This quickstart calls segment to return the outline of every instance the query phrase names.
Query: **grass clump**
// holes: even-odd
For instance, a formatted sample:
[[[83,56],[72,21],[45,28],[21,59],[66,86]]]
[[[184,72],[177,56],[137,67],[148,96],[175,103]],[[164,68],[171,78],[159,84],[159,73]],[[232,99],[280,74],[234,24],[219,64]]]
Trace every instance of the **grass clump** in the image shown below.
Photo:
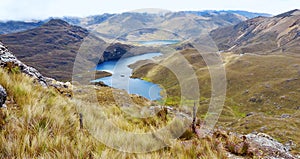
[[[215,147],[215,143],[208,140],[200,140],[193,135],[189,133],[182,139],[174,140],[168,147],[154,152],[141,154],[124,153],[111,149],[95,139],[85,125],[83,129],[80,128],[79,119],[79,113],[76,108],[76,104],[86,106],[97,104],[106,112],[117,126],[127,131],[138,132],[147,132],[161,127],[167,124],[171,120],[171,116],[163,117],[157,116],[147,119],[137,119],[131,118],[122,111],[110,97],[104,98],[98,98],[98,103],[92,103],[88,94],[82,96],[82,98],[72,99],[60,94],[55,88],[44,88],[34,83],[32,79],[25,75],[8,73],[6,70],[0,69],[0,84],[6,88],[8,93],[7,109],[0,109],[0,158],[149,158],[153,159],[166,158],[225,158],[225,155]],[[103,87],[98,87],[98,92],[102,95],[100,92],[105,93],[108,97],[111,88]],[[120,135],[117,140],[122,143],[122,138]],[[87,121],[89,117],[85,116],[82,118]],[[101,124],[93,120],[93,124]],[[85,88],[82,88],[83,93]]]

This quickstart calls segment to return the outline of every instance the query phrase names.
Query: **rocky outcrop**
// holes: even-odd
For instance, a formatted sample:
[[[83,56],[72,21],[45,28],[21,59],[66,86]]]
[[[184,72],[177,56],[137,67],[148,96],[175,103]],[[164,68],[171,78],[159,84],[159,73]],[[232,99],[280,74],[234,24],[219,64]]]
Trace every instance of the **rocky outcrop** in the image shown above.
[[[224,152],[228,158],[233,159],[255,158],[264,159],[294,159],[298,158],[294,156],[290,153],[291,147],[295,147],[295,144],[291,141],[284,145],[268,135],[263,133],[252,133],[247,135],[243,135],[236,133],[229,132],[222,130],[218,129],[213,132],[213,138],[219,143],[218,147],[220,147],[220,151]]]
[[[1,108],[4,104],[6,100],[7,94],[4,88],[0,85],[0,106]]]
[[[268,135],[263,133],[259,133],[257,134],[250,134],[246,135],[246,139],[245,142],[247,142],[248,146],[248,153],[251,153],[255,155],[253,156],[258,156],[267,159],[272,159],[277,158],[288,159],[292,159],[296,158],[292,156],[289,152],[289,148],[280,143],[279,142]]]
[[[0,67],[18,67],[18,68],[21,72],[26,74],[32,77],[36,80],[43,86],[47,86],[46,80],[48,79],[46,78],[34,68],[32,67],[30,67],[18,60],[0,41]]]
[[[15,68],[18,68],[14,70],[16,70],[29,76],[33,78],[33,79],[44,87],[49,87],[49,86],[53,87],[59,91],[60,93],[65,94],[68,96],[70,96],[72,95],[71,91],[72,87],[71,83],[67,82],[66,83],[58,81],[57,81],[54,79],[43,76],[40,72],[35,69],[35,68],[28,66],[22,62],[17,59],[0,41],[0,67],[7,68],[5,69],[11,70]]]
[[[57,19],[53,19],[39,27],[21,32],[2,35],[0,35],[1,42],[6,45],[13,54],[21,61],[39,70],[39,72],[48,77],[54,78],[58,80],[71,80],[72,76],[73,66],[77,53],[84,39],[89,33],[86,29],[76,26],[69,25],[67,22]],[[103,42],[99,42],[99,46]]]

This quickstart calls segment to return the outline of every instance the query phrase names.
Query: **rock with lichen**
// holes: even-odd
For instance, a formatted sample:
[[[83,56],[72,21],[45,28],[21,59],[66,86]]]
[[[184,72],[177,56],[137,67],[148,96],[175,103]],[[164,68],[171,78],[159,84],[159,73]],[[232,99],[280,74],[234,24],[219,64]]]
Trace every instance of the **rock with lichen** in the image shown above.
[[[1,108],[4,104],[6,100],[7,96],[7,94],[4,88],[0,85],[0,106]]]

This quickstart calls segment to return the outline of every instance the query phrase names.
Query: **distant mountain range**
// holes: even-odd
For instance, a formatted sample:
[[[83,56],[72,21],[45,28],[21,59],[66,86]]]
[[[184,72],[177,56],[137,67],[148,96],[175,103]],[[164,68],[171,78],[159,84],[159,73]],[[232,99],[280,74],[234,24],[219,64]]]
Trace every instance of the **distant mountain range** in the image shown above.
[[[106,13],[101,15],[96,15],[80,18],[82,17],[70,17],[54,18],[50,18],[45,20],[41,20],[29,22],[21,21],[1,21],[1,18],[0,21],[0,34],[4,34],[18,32],[34,28],[42,25],[52,19],[60,19],[65,21],[69,23],[69,24],[76,25],[83,27],[88,28],[94,25],[99,24],[111,17],[115,16],[120,14],[110,14]],[[182,12],[193,14],[200,16],[214,16],[226,13],[227,14],[234,14],[242,16],[247,19],[259,16],[271,16],[271,15],[264,13],[255,13],[244,11],[184,11]]]
[[[183,12],[197,15],[207,17],[205,16],[210,17],[214,15],[227,14],[235,14],[240,15],[247,18],[248,19],[254,18],[260,16],[270,17],[272,16],[271,14],[263,13],[258,13],[246,11],[238,10],[226,10],[220,11],[212,10],[208,10],[206,11],[183,11]]]
[[[135,41],[149,39],[173,39],[176,33],[177,34],[186,38],[193,36],[197,36],[203,33],[206,33],[213,29],[217,28],[236,24],[248,19],[247,18],[237,14],[217,12],[219,14],[213,13],[208,13],[204,16],[200,16],[195,14],[191,14],[183,12],[171,12],[163,15],[157,14],[135,13],[124,13],[113,16],[105,21],[101,23],[93,25],[87,26],[88,29],[95,30],[103,36],[103,38],[113,39],[117,37],[122,36],[123,41]],[[163,30],[167,31],[164,33],[160,32]],[[172,33],[167,36],[167,32]],[[147,27],[147,31],[143,29]]]
[[[26,30],[35,28],[42,25],[43,24],[45,23],[42,21],[32,22],[16,21],[8,21],[6,22],[0,22],[0,34],[4,34],[18,32]]]
[[[22,61],[31,66],[35,67],[47,76],[55,78],[59,80],[70,80],[72,75],[73,64],[79,49],[84,39],[90,34],[92,29],[96,29],[99,33],[90,40],[97,42],[97,46],[91,52],[87,51],[86,58],[90,62],[97,64],[97,56],[103,54],[92,52],[108,46],[108,49],[100,61],[119,58],[127,52],[131,50],[136,54],[157,50],[154,48],[135,46],[134,50],[133,44],[127,42],[132,40],[165,39],[172,39],[176,38],[176,34],[165,32],[150,27],[174,31],[172,32],[189,36],[197,36],[204,31],[210,34],[218,46],[220,50],[232,51],[242,53],[252,52],[255,53],[259,52],[294,51],[299,49],[299,10],[295,10],[273,17],[264,17],[260,16],[252,19],[247,18],[261,14],[253,13],[238,11],[229,11],[181,12],[158,14],[136,13],[110,14],[106,14],[84,18],[77,18],[65,17],[64,20],[58,19],[50,19],[40,22],[36,22],[12,23],[12,27],[18,24],[27,25],[28,29],[20,27],[24,31],[0,35],[0,40]],[[125,34],[117,40],[117,44],[110,45],[107,41],[119,36],[120,32]],[[131,34],[130,32],[143,27],[148,29],[136,31]],[[12,32],[17,31],[17,29],[12,30]],[[121,53],[117,50],[123,50]]]
[[[121,32],[125,33],[137,28],[147,28],[151,27],[177,31],[179,33],[190,35],[198,35],[203,29],[210,30],[214,28],[236,24],[249,18],[229,11],[204,11],[202,12],[192,12],[192,14],[181,12],[159,14],[137,13],[109,14],[96,15],[83,18],[71,17],[64,17],[60,19],[49,19],[41,21],[31,22],[9,21],[0,23],[0,33],[5,34],[0,36],[1,41],[10,48],[20,60],[31,66],[35,67],[47,76],[55,78],[59,80],[70,80],[74,61],[83,39],[87,37],[90,30],[94,29],[98,30],[98,35],[97,39],[92,39],[98,43],[98,49],[108,45],[103,39],[114,39]],[[125,41],[130,39],[137,40],[143,40],[142,37],[150,38],[152,37],[167,38],[174,38],[176,35],[164,33],[158,30],[148,29],[123,37],[119,39]],[[118,58],[133,48],[121,44],[109,47],[107,52],[102,60]],[[90,62],[97,63],[95,55],[89,54],[88,58]],[[115,48],[119,48],[125,51],[120,54],[114,53]],[[142,47],[134,52],[144,52]]]
[[[296,9],[273,17],[257,17],[240,23],[235,25],[217,29],[211,32],[211,36],[216,42],[220,50],[231,51],[238,53],[255,53],[264,54],[280,52],[295,53],[299,53],[300,49],[300,10]]]

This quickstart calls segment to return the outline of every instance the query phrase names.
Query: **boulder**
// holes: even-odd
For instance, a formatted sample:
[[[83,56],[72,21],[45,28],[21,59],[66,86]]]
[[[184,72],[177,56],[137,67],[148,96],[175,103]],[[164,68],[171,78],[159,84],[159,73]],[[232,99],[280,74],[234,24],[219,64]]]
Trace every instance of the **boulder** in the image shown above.
[[[280,118],[291,118],[291,115],[289,114],[282,114]]]
[[[7,94],[4,88],[0,85],[0,106],[1,108],[4,104],[6,100],[7,96]]]
[[[268,135],[263,133],[259,133],[257,134],[249,134],[245,136],[246,138],[245,142],[247,142],[248,148],[247,152],[248,154],[252,154],[255,156],[267,159],[279,158],[286,159],[295,159],[295,157],[290,154],[289,150],[290,148],[280,143],[279,142]]]

